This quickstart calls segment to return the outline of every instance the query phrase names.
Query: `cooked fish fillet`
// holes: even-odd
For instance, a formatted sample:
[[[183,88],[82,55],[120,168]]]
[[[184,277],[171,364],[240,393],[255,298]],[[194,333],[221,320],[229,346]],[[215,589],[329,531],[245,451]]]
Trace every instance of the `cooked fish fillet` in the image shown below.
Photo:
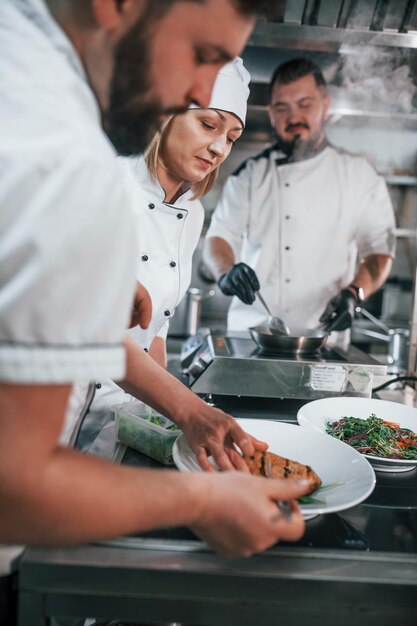
[[[310,492],[318,488],[322,483],[321,479],[311,467],[292,460],[280,456],[270,452],[256,451],[254,456],[244,456],[243,458],[252,474],[264,476],[268,475],[268,461],[269,459],[271,471],[270,477],[277,478],[285,478],[304,479],[308,481],[311,487]]]

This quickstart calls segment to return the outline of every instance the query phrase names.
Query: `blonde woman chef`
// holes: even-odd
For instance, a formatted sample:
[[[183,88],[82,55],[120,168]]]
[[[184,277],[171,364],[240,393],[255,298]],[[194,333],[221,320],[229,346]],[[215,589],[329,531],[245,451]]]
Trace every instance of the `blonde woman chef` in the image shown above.
[[[234,143],[240,136],[245,125],[250,76],[239,57],[219,71],[208,109],[193,107],[183,114],[172,116],[152,141],[144,157],[119,158],[123,173],[127,177],[138,227],[139,251],[137,262],[137,278],[149,291],[152,301],[152,320],[146,331],[137,326],[127,331],[161,365],[166,366],[166,340],[170,319],[187,291],[191,280],[192,256],[200,237],[204,219],[204,210],[199,198],[209,191],[215,182],[219,167],[229,154]],[[101,413],[99,422],[112,414],[111,406],[133,398],[110,380],[97,382],[95,396],[89,411]]]

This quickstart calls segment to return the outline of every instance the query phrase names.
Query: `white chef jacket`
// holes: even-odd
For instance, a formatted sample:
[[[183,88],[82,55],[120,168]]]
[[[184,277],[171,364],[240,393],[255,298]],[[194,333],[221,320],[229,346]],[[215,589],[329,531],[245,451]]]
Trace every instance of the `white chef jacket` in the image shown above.
[[[24,383],[63,383],[93,380],[103,376],[122,376],[125,370],[124,333],[131,309],[135,281],[134,270],[135,248],[134,225],[113,148],[100,128],[100,113],[78,57],[70,41],[52,18],[42,0],[1,0],[0,5],[0,361],[0,380]]]
[[[273,314],[285,320],[291,328],[315,328],[319,323],[319,319],[328,301],[351,282],[354,277],[358,259],[377,253],[393,256],[395,243],[394,234],[394,213],[385,182],[364,157],[328,145],[312,158],[289,164],[285,155],[274,146],[247,160],[227,181],[206,237],[220,236],[227,241],[233,250],[236,262],[243,261],[253,268],[259,279],[262,294]],[[248,306],[234,296],[228,312],[228,329],[243,330],[266,321],[266,314],[258,300]]]
[[[134,224],[113,148],[101,129],[100,112],[77,54],[68,38],[53,19],[42,0],[1,0],[0,8],[0,380],[21,383],[76,383],[68,403],[61,441],[69,441],[78,416],[87,399],[88,382],[103,376],[122,377],[125,372],[124,334],[130,315],[135,284],[134,263],[136,257]]]
[[[138,253],[135,265],[137,278],[149,291],[152,302],[152,318],[148,329],[144,330],[137,326],[127,331],[144,348],[148,351],[155,336],[166,338],[170,320],[190,285],[192,268],[192,257],[200,237],[204,220],[204,210],[200,201],[192,199],[193,191],[187,190],[172,204],[164,202],[165,193],[161,185],[150,177],[145,160],[141,157],[118,159],[131,196],[133,210],[137,226],[136,232]],[[97,411],[101,421],[111,416],[112,405],[131,400],[132,396],[126,393],[116,384],[109,380],[100,380],[89,414]]]

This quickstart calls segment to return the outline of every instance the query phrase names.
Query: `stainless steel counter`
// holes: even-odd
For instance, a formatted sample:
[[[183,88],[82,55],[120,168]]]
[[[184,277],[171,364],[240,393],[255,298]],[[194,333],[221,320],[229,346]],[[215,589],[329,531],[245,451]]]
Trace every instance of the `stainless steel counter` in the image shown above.
[[[329,625],[350,626],[354,622],[368,626],[400,625],[415,626],[417,619],[417,555],[407,556],[396,553],[389,555],[368,552],[278,547],[262,555],[242,560],[227,561],[196,545],[187,544],[180,548],[167,542],[163,549],[159,549],[150,541],[138,547],[85,546],[58,550],[29,550],[21,561],[20,576],[19,626],[45,626],[47,616],[85,617],[93,615],[102,619],[116,619],[149,624],[172,621],[203,626],[251,626],[255,623],[271,626],[284,623],[288,626],[324,626]]]
[[[254,622],[269,626],[281,624],[288,626],[351,626],[354,622],[368,626],[414,626],[417,622],[417,469],[405,474],[378,475],[376,490],[364,503],[340,514],[320,516],[308,522],[305,536],[298,544],[277,545],[265,553],[248,559],[226,560],[214,554],[185,528],[157,531],[134,537],[124,537],[105,544],[56,549],[28,549],[21,560],[19,578],[19,626],[46,626],[49,617],[116,619],[142,624],[177,622],[199,626],[252,626]],[[115,445],[112,424],[108,424],[96,439],[90,451],[107,457],[113,454]],[[119,449],[119,457],[128,465],[163,468],[150,459],[124,447]],[[385,392],[385,396],[414,403],[414,392],[397,392]],[[294,408],[288,407],[278,418],[291,420]],[[278,417],[272,406],[259,417]]]

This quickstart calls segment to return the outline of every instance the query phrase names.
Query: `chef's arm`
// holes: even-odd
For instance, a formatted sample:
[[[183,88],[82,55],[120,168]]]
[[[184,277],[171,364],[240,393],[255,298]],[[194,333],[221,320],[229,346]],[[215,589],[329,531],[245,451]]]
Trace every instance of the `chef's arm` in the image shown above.
[[[238,446],[244,454],[252,455],[255,448],[265,450],[267,445],[249,436],[231,416],[207,404],[177,379],[161,367],[130,337],[126,335],[125,340],[127,359],[126,378],[118,383],[124,390],[167,416],[178,425],[185,434],[189,444],[195,453],[202,469],[214,471],[208,459],[211,454],[223,470],[246,469],[245,465],[236,450],[234,444]]]
[[[392,265],[392,257],[384,254],[373,254],[363,258],[360,261],[356,275],[352,282],[355,286],[363,288],[364,297],[367,298],[380,288],[386,281],[390,273]]]
[[[71,389],[69,385],[32,385],[0,384],[0,542],[39,545],[58,545],[91,541],[157,528],[188,525],[216,549],[229,556],[246,555],[266,548],[280,539],[298,539],[303,532],[304,524],[295,504],[292,520],[277,519],[276,499],[295,499],[308,489],[294,481],[283,481],[254,477],[241,472],[219,473],[187,473],[141,469],[122,466],[60,446],[58,442]]]
[[[344,288],[329,301],[319,319],[320,321],[329,332],[334,331],[341,331],[350,327],[355,316],[355,309],[358,303],[372,295],[386,280],[390,272],[392,264],[392,259],[390,255],[374,254],[363,258],[359,264],[357,273],[351,283]]]
[[[149,350],[149,354],[156,363],[165,369],[166,369],[167,365],[167,360],[166,341],[163,337],[156,336],[152,342]]]
[[[203,250],[203,261],[206,267],[216,281],[232,267],[235,263],[235,257],[232,249],[226,240],[220,237],[214,236],[216,237],[210,237],[205,240]]]
[[[233,251],[230,244],[220,237],[214,236],[206,239],[203,251],[203,260],[209,273],[213,275],[220,289],[224,295],[231,296],[237,296],[240,300],[246,304],[254,304],[256,292],[260,289],[259,280],[254,270],[247,264],[242,262],[236,263]]]
[[[54,544],[103,538],[123,533],[128,533],[155,525],[159,514],[161,526],[177,521],[181,524],[186,519],[180,512],[183,505],[190,515],[190,506],[200,506],[193,481],[181,486],[168,471],[164,480],[158,480],[158,473],[134,471],[76,451],[59,446],[58,439],[63,422],[71,387],[67,385],[20,385],[2,384],[0,388],[0,541],[37,544]],[[163,500],[170,497],[169,490],[174,490],[180,500],[169,515]]]
[[[152,303],[148,290],[137,280],[134,296],[130,322],[128,327],[133,327],[137,325],[144,329],[148,328],[152,314]]]

